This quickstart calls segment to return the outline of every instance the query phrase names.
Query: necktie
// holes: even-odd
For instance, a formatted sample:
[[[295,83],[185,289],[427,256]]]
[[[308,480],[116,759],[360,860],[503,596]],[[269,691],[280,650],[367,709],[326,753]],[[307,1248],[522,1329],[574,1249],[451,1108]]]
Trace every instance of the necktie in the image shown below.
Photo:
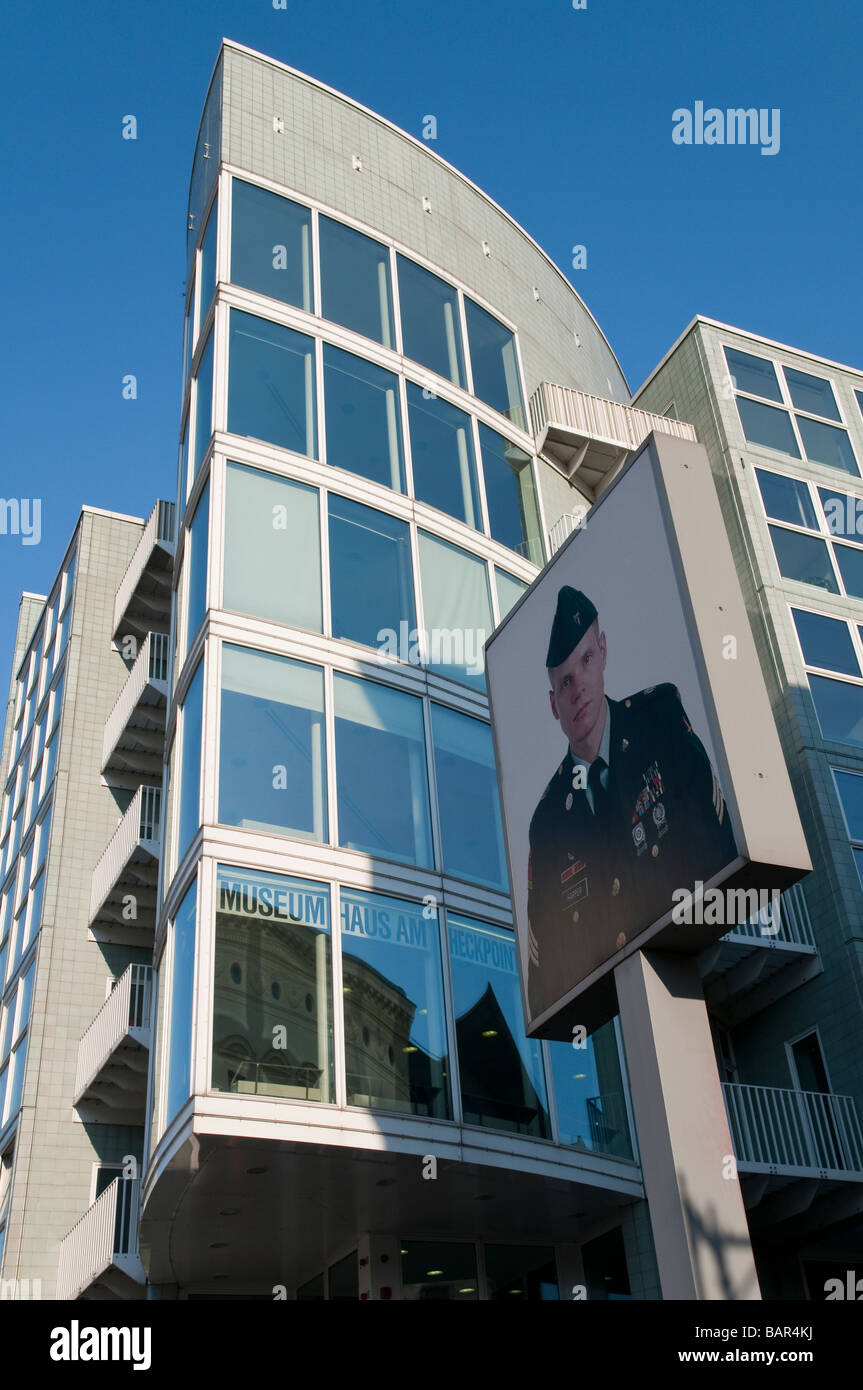
[[[597,818],[607,810],[608,794],[601,780],[601,774],[608,766],[605,760],[599,755],[591,764],[588,771],[588,785],[592,792],[594,814]]]

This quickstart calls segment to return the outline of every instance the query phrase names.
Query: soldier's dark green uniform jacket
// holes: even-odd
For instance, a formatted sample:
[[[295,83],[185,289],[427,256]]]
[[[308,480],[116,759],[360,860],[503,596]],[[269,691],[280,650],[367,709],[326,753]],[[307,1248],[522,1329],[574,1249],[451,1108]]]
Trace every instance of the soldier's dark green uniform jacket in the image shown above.
[[[529,1002],[534,1018],[609,956],[673,906],[672,893],[677,888],[692,889],[697,878],[706,881],[737,854],[727,809],[708,755],[686,717],[676,686],[662,683],[619,702],[609,699],[610,727],[607,792],[595,816],[584,790],[574,783],[574,761],[570,750],[547,786],[531,821],[528,884],[528,918],[533,939],[528,977]]]

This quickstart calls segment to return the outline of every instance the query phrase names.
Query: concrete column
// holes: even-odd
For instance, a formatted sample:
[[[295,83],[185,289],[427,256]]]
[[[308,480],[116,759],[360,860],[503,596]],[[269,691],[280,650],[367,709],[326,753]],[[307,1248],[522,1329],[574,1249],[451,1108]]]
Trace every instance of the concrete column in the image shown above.
[[[685,1300],[757,1300],[761,1297],[702,989],[695,958],[650,951],[634,953],[614,970],[644,1178],[663,1298]]]

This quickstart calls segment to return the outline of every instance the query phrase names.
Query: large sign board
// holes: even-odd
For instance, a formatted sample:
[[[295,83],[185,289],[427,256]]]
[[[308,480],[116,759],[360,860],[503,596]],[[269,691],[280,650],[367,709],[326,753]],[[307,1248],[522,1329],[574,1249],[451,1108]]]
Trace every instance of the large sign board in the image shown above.
[[[763,931],[779,931],[779,893],[811,867],[707,456],[701,445],[652,434],[489,640],[485,652],[529,1033],[568,1038],[577,1023],[592,1028],[615,1012],[613,968],[632,951],[646,947],[694,953],[761,910]]]

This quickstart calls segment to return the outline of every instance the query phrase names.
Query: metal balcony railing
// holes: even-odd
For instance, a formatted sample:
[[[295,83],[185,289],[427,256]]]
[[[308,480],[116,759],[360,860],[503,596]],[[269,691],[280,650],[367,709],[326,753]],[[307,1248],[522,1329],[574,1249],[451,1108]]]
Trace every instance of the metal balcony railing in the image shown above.
[[[134,1280],[141,1274],[137,1245],[138,1180],[117,1178],[107,1187],[61,1242],[56,1295],[58,1300],[74,1300],[114,1265]]]
[[[764,1171],[806,1175],[863,1178],[863,1136],[853,1097],[848,1096],[723,1082],[723,1091],[735,1155],[739,1167]]]
[[[696,437],[694,427],[686,422],[652,413],[608,399],[543,381],[531,397],[529,404],[531,429],[538,438],[551,426],[557,425],[573,433],[631,451],[639,447],[652,431],[670,434],[678,438],[694,441]]]
[[[134,796],[121,821],[94,869],[91,888],[90,913],[89,922],[93,922],[99,911],[123,875],[137,851],[143,852],[145,858],[157,861],[161,850],[161,788],[143,785]]]
[[[150,1041],[153,970],[151,966],[131,964],[115,984],[110,994],[81,1039],[79,1045],[75,1089],[75,1104],[113,1056],[120,1043],[127,1037],[148,1048]]]
[[[780,893],[778,931],[772,916],[772,904],[756,913],[745,923],[735,927],[725,936],[750,938],[763,944],[778,943],[815,947],[815,940],[808,908],[802,889],[798,883]]]
[[[148,685],[154,683],[167,703],[167,682],[169,659],[169,635],[150,632],[143,643],[106,723],[103,744],[103,768],[119,742]]]
[[[116,594],[113,619],[113,632],[117,633],[131,604],[145,571],[152,561],[155,546],[161,547],[168,556],[174,552],[176,525],[175,519],[176,509],[175,503],[160,499],[155,505],[147,522]],[[171,588],[168,582],[168,595]]]

